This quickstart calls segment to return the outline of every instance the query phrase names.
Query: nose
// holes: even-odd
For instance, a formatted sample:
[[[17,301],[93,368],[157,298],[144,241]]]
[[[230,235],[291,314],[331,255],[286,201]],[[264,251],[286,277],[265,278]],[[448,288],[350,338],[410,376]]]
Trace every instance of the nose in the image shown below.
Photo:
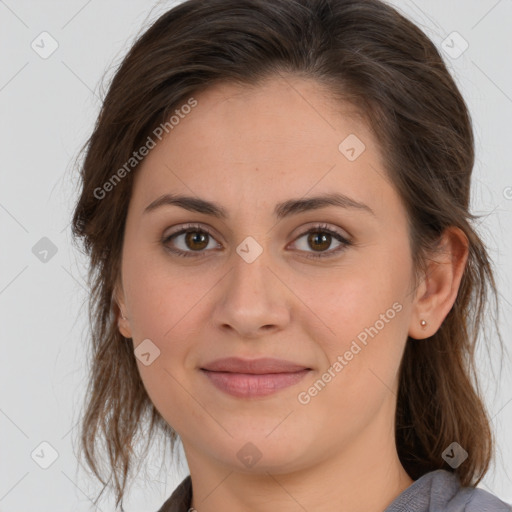
[[[277,272],[271,268],[272,264],[265,250],[250,264],[237,254],[233,254],[233,266],[217,291],[218,296],[213,315],[213,324],[225,331],[233,331],[239,338],[252,339],[285,329],[290,321],[290,293],[280,280],[276,277]]]

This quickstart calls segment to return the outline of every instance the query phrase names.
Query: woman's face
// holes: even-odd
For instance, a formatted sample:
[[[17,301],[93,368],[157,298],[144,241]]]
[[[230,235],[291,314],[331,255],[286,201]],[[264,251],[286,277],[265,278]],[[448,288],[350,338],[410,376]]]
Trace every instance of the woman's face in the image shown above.
[[[385,438],[392,441],[399,364],[413,320],[412,269],[406,214],[398,195],[386,177],[375,138],[361,120],[341,109],[316,82],[291,77],[271,80],[254,89],[222,84],[194,96],[197,105],[181,115],[168,135],[151,150],[136,173],[127,220],[122,258],[122,286],[117,297],[127,320],[120,320],[121,333],[132,338],[142,381],[157,410],[182,438],[189,465],[209,462],[243,471],[282,473],[312,466],[322,460],[357,448],[360,455],[376,453]],[[217,367],[218,372],[203,370],[213,362],[228,356],[248,360],[275,358],[293,363],[297,368],[261,367],[252,376],[236,367]],[[160,199],[165,195],[191,198],[174,204]],[[329,205],[323,198],[336,194],[348,198]],[[195,232],[178,234],[191,223]]]

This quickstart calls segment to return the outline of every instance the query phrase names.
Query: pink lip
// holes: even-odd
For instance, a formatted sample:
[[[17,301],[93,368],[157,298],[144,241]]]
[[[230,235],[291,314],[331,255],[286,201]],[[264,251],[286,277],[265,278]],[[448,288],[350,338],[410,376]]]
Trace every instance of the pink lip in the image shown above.
[[[201,370],[217,388],[227,393],[237,397],[245,398],[266,396],[274,393],[281,389],[285,388],[297,383],[302,379],[311,371],[307,369],[295,372],[262,374],[251,374],[224,372],[218,372],[205,370]]]
[[[264,358],[253,360],[246,360],[238,358],[223,358],[206,365],[200,369],[217,388],[233,396],[244,398],[267,396],[297,383],[305,377],[312,369],[288,361],[271,358]]]

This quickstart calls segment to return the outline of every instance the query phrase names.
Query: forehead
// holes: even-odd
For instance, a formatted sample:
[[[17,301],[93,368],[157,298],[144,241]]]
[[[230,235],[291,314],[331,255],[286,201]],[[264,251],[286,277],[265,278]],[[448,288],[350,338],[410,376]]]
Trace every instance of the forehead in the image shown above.
[[[173,190],[216,200],[221,196],[225,201],[237,204],[245,198],[259,195],[265,198],[276,197],[275,201],[304,196],[310,189],[312,193],[338,190],[363,201],[393,200],[392,196],[385,198],[384,187],[391,188],[387,181],[376,140],[354,107],[334,100],[323,86],[315,81],[288,77],[270,79],[257,86],[243,86],[231,83],[217,84],[193,96],[198,104],[185,115],[181,115],[179,121],[146,157],[136,173],[133,194],[135,201],[147,203],[162,193]],[[364,149],[357,159],[349,160],[343,151],[347,148],[342,144],[346,140],[357,143],[356,151]]]
[[[335,101],[324,86],[315,81],[288,76],[268,79],[257,86],[247,86],[230,83],[217,84],[195,96],[198,104],[191,113],[182,120],[173,132],[175,146],[196,144],[208,153],[208,158],[214,155],[235,160],[256,162],[267,159],[267,164],[271,164],[270,157],[280,161],[320,156],[335,159],[339,156],[339,144],[348,133],[356,131],[371,146],[374,142],[355,108],[348,104]]]

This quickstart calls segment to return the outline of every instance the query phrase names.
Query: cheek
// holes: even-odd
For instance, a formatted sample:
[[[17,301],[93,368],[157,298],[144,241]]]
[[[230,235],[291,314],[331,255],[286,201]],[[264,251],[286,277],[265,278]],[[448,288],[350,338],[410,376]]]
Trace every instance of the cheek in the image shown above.
[[[367,409],[375,409],[380,401],[393,389],[407,336],[409,308],[407,297],[410,263],[407,252],[379,251],[379,255],[374,254],[356,255],[357,263],[347,264],[326,275],[318,275],[313,286],[308,278],[295,279],[294,290],[311,308],[301,320],[311,339],[322,348],[325,359],[317,377],[328,382],[324,389],[322,382],[318,385],[324,397],[317,400],[318,407],[331,401],[356,414]]]
[[[125,278],[127,285],[126,290],[130,297],[130,307],[133,344],[136,352],[138,346],[151,339],[150,350],[158,354],[147,366],[137,357],[137,366],[144,386],[154,406],[171,426],[180,432],[184,428],[182,422],[195,421],[201,422],[201,412],[192,406],[187,383],[190,378],[187,355],[193,349],[196,329],[208,319],[199,317],[203,311],[200,301],[205,292],[197,283],[176,273],[170,273],[171,266],[164,268],[146,263],[138,267],[135,257],[132,266],[127,266]],[[205,287],[210,288],[214,281],[211,277],[203,281]],[[188,411],[185,419],[183,413],[184,409]]]
[[[137,341],[147,338],[154,339],[159,346],[169,338],[176,338],[176,333],[182,331],[193,315],[194,307],[198,302],[203,294],[206,287],[211,287],[214,281],[213,276],[204,275],[192,278],[192,273],[186,269],[181,268],[167,259],[165,253],[155,250],[144,251],[127,242],[126,249],[127,257],[123,259],[123,274],[124,286],[128,299],[132,320],[131,324],[133,339]]]
[[[310,334],[317,332],[317,336],[313,336],[324,348],[327,353],[338,352],[349,348],[351,341],[359,336],[363,342],[368,329],[376,324],[379,334],[386,333],[390,334],[378,337],[382,339],[393,338],[391,333],[399,330],[404,320],[405,301],[407,289],[409,283],[407,273],[407,262],[398,263],[382,258],[368,258],[366,262],[361,260],[356,264],[344,265],[327,272],[317,272],[313,279],[311,275],[306,274],[300,277],[295,276],[293,282],[293,290],[306,306],[302,320],[308,318]]]
[[[319,325],[314,315],[310,315],[309,337],[320,347],[325,357],[314,378],[303,386],[299,404],[303,404],[310,400],[304,411],[313,416],[321,417],[328,413],[330,420],[336,427],[328,431],[335,443],[338,436],[349,438],[371,421],[384,404],[393,402],[396,391],[396,380],[407,335],[407,305],[403,303],[403,286],[399,286],[391,277],[378,281],[371,279],[379,273],[375,272],[353,273],[336,286],[331,284],[322,299],[310,290],[309,302],[321,306],[317,314],[324,318],[328,327],[314,334],[313,324]]]

